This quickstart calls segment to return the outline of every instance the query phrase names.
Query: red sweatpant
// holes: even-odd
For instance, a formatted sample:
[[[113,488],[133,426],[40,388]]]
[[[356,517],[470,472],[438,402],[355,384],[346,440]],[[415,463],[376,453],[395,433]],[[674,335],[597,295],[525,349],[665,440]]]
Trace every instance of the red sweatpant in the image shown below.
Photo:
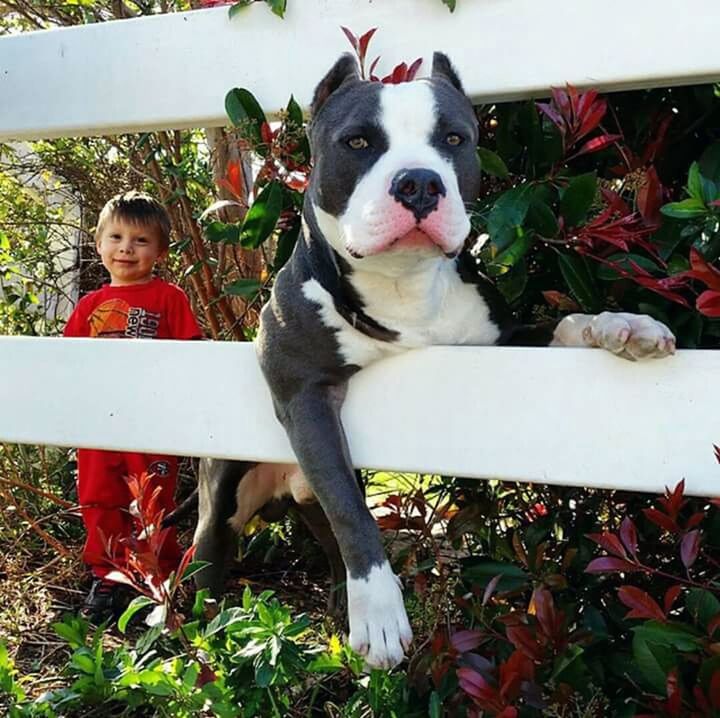
[[[96,577],[102,578],[113,569],[106,560],[106,554],[100,530],[105,537],[130,538],[133,526],[128,510],[132,498],[125,479],[128,475],[153,474],[151,492],[157,485],[162,487],[158,502],[158,509],[165,509],[166,514],[175,508],[174,498],[177,479],[177,458],[172,456],[84,449],[78,449],[78,494],[82,517],[87,533],[87,537],[82,556]],[[171,529],[164,543],[159,563],[165,575],[177,568],[181,554],[175,530]]]

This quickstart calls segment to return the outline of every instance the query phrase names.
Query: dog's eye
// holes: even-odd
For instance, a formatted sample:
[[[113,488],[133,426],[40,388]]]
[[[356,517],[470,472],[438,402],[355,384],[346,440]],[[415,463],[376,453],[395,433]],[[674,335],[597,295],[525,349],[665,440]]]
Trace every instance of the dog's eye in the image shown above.
[[[458,146],[463,143],[463,138],[459,134],[455,133],[449,133],[446,138],[447,144],[453,146]]]
[[[363,136],[354,136],[347,141],[347,144],[351,149],[356,150],[364,149],[370,146],[368,142]]]

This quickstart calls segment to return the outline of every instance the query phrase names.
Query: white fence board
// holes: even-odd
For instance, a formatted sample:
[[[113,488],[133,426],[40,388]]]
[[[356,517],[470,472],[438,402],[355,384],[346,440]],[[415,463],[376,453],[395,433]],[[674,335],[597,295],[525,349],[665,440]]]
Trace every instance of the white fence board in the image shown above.
[[[422,56],[428,61],[434,49],[446,50],[458,67],[470,94],[477,100],[505,100],[540,95],[567,82],[604,89],[622,89],[715,81],[720,78],[720,43],[716,42],[720,19],[720,4],[715,0],[622,0],[459,0],[454,15],[438,0],[290,0],[285,21],[270,13],[263,3],[253,4],[230,22],[226,7],[25,34],[0,39],[0,140],[94,134],[225,124],[224,95],[233,86],[245,86],[256,94],[263,106],[272,111],[285,106],[291,92],[306,107],[316,82],[340,53],[350,48],[339,28],[343,24],[359,34],[374,26],[380,28],[371,45],[370,57],[382,56],[381,70],[389,71],[396,63]]]
[[[385,360],[359,373],[352,381],[343,415],[353,457],[358,466],[484,478],[498,478],[657,492],[685,477],[690,494],[720,495],[720,468],[715,461],[712,444],[720,442],[717,408],[720,404],[719,353],[710,351],[682,351],[667,360],[633,363],[621,360],[599,350],[562,349],[434,347]],[[235,343],[1,337],[0,342],[0,441],[154,451],[190,455],[280,461],[294,460],[285,436],[276,418],[251,345]]]

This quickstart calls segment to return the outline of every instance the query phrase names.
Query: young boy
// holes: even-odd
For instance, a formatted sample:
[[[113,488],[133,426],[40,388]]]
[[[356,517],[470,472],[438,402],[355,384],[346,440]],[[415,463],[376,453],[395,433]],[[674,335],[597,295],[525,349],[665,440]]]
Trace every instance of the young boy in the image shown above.
[[[113,197],[104,207],[100,215],[95,233],[96,249],[110,276],[111,282],[81,298],[63,330],[66,337],[201,339],[202,334],[185,294],[180,288],[153,277],[153,270],[157,262],[165,258],[169,247],[170,222],[166,211],[154,198],[142,193],[133,191]],[[104,537],[129,538],[132,525],[128,510],[131,499],[125,480],[126,475],[144,473],[153,474],[155,485],[163,487],[158,505],[168,513],[174,508],[177,468],[177,458],[171,456],[85,449],[78,449],[78,496],[87,536],[82,558],[90,567],[95,580],[85,602],[85,612],[98,622],[122,609],[116,585],[104,579],[112,568],[105,559]],[[160,560],[166,574],[176,568],[181,552],[173,531],[164,543]]]

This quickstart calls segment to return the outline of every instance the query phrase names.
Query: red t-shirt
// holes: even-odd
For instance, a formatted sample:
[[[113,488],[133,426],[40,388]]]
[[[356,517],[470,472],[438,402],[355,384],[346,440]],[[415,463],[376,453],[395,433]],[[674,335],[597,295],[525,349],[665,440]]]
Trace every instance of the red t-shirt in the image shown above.
[[[67,337],[188,339],[202,339],[202,332],[192,312],[187,295],[178,287],[156,278],[147,283],[127,286],[105,286],[84,296],[78,303],[68,321],[63,333]]]

